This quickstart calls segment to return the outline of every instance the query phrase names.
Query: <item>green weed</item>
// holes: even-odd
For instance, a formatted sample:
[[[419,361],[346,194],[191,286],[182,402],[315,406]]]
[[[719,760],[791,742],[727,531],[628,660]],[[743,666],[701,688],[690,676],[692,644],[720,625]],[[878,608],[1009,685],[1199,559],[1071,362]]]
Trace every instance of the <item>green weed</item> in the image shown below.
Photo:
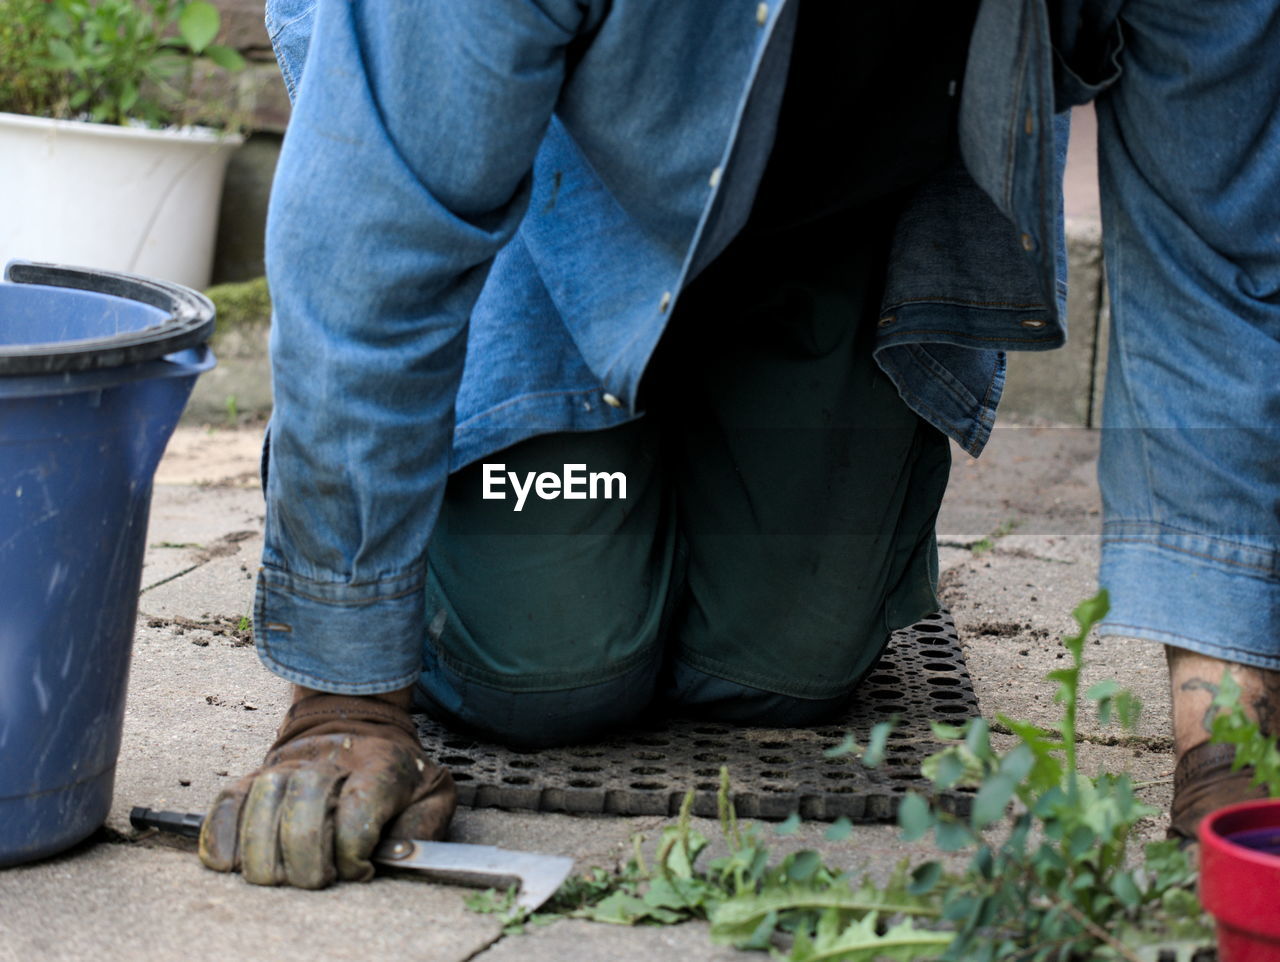
[[[1134,728],[1141,708],[1136,696],[1109,680],[1080,692],[1084,645],[1090,629],[1108,610],[1104,591],[1076,608],[1077,632],[1062,639],[1071,663],[1049,674],[1062,717],[1050,729],[997,715],[1016,742],[1005,752],[992,747],[988,722],[979,718],[960,726],[934,724],[934,732],[946,745],[921,767],[933,787],[932,797],[908,793],[897,815],[904,841],[931,838],[940,852],[969,854],[965,869],[949,873],[939,859],[899,864],[886,884],[854,878],[825,864],[819,853],[808,849],[774,859],[756,827],[739,824],[731,801],[728,772],[722,769],[719,796],[720,831],[729,853],[697,867],[708,840],[690,824],[691,792],[675,824],[663,829],[653,865],[646,864],[638,837],[628,866],[616,874],[597,869],[566,884],[544,911],[532,915],[515,908],[510,898],[490,892],[470,899],[473,909],[501,913],[510,932],[568,916],[618,924],[673,924],[697,917],[709,921],[712,939],[795,962],[941,959],[950,962],[1073,962],[1152,958],[1155,945],[1178,948],[1183,954],[1212,940],[1211,926],[1192,889],[1194,874],[1186,854],[1173,842],[1150,842],[1136,853],[1134,827],[1156,810],[1138,800],[1128,774],[1089,776],[1078,770],[1077,725],[1081,711],[1095,711],[1100,721]],[[1259,736],[1225,686],[1214,735],[1233,742],[1272,785],[1280,788],[1280,751]],[[879,763],[891,725],[876,725],[865,749],[848,737],[828,754],[852,754],[869,766]],[[973,790],[971,809],[961,817],[938,804],[939,795],[959,787]],[[827,836],[838,839],[857,834],[847,821],[832,826]],[[801,821],[794,815],[773,830],[780,835],[793,833]]]
[[[1216,712],[1210,724],[1211,741],[1235,745],[1234,771],[1249,765],[1254,769],[1253,785],[1265,785],[1271,798],[1280,797],[1280,757],[1276,737],[1263,734],[1257,722],[1246,715],[1240,700],[1241,688],[1229,672],[1224,672],[1213,702]]]
[[[974,556],[980,556],[993,549],[998,541],[1011,533],[1018,527],[1020,522],[1016,519],[1005,519],[991,533],[970,545],[970,549]]]

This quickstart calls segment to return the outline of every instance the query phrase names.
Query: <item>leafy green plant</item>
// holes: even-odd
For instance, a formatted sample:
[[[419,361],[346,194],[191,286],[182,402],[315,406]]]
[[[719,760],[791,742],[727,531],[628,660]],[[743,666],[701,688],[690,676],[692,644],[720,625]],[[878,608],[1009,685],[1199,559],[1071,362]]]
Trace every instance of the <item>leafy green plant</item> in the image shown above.
[[[937,725],[934,731],[953,744],[926,762],[925,773],[939,790],[965,786],[976,790],[968,818],[958,818],[937,810],[923,799],[908,796],[898,816],[907,840],[931,833],[942,851],[973,850],[968,870],[938,889],[942,916],[954,926],[955,938],[940,958],[973,960],[998,959],[1048,960],[1134,958],[1133,947],[1159,940],[1208,939],[1208,924],[1189,887],[1194,875],[1185,854],[1172,842],[1147,843],[1143,864],[1137,866],[1132,838],[1136,824],[1156,811],[1138,800],[1128,775],[1103,774],[1091,779],[1077,768],[1078,714],[1090,702],[1104,723],[1113,718],[1132,728],[1141,707],[1135,697],[1109,680],[1080,693],[1084,645],[1090,629],[1108,610],[1105,591],[1075,609],[1079,632],[1062,639],[1072,663],[1047,677],[1057,685],[1056,701],[1062,706],[1062,721],[1052,730],[997,716],[1018,741],[1007,752],[994,751],[986,722],[975,718],[961,728]],[[997,842],[987,832],[1002,821],[1010,803],[1014,808],[1011,830]]]
[[[988,722],[974,718],[962,726],[934,725],[946,748],[927,759],[922,769],[935,788],[934,798],[909,793],[900,805],[899,820],[904,840],[931,838],[944,853],[970,853],[962,872],[949,872],[938,859],[899,865],[885,885],[834,871],[813,850],[794,852],[774,861],[756,829],[739,826],[730,798],[728,773],[721,770],[720,829],[729,852],[701,870],[695,866],[708,842],[690,823],[691,793],[675,825],[664,828],[653,867],[646,865],[638,842],[628,867],[616,875],[598,870],[564,888],[545,912],[530,916],[511,909],[511,901],[490,893],[472,900],[477,909],[503,912],[510,931],[568,916],[622,924],[669,924],[696,917],[709,920],[713,939],[747,949],[766,949],[792,962],[873,962],[880,959],[1051,962],[1120,959],[1136,962],[1155,945],[1180,948],[1185,956],[1212,939],[1210,924],[1190,886],[1195,876],[1186,854],[1173,842],[1148,842],[1139,861],[1133,840],[1135,826],[1155,810],[1139,801],[1128,775],[1088,776],[1078,768],[1078,719],[1091,706],[1101,721],[1135,726],[1140,702],[1112,680],[1080,690],[1085,640],[1109,604],[1104,591],[1075,609],[1078,631],[1062,640],[1071,664],[1051,673],[1062,720],[1050,729],[998,716],[1015,741],[1003,752],[993,746]],[[853,754],[868,766],[880,763],[889,725],[877,725],[865,750],[848,737],[829,754]],[[961,787],[974,791],[967,815],[950,814],[937,796]],[[1245,728],[1233,714],[1222,728],[1246,739]],[[848,823],[832,825],[828,838],[843,838],[853,829]],[[794,831],[800,821],[796,815],[776,828],[779,835]]]
[[[35,65],[48,56],[48,44],[53,35],[46,16],[47,6],[45,0],[0,0],[0,110],[22,113],[40,113],[39,106],[58,99],[60,75]]]
[[[1210,740],[1217,743],[1231,744],[1235,746],[1234,771],[1247,766],[1254,769],[1253,784],[1265,785],[1271,798],[1280,797],[1280,753],[1275,736],[1264,735],[1256,721],[1247,716],[1240,699],[1242,689],[1229,672],[1224,672],[1213,702],[1216,711],[1210,723]]]
[[[750,950],[790,945],[793,960],[880,958],[916,958],[922,951],[935,953],[952,939],[949,933],[917,927],[914,922],[901,919],[889,927],[879,921],[903,914],[931,918],[937,916],[903,863],[886,886],[877,886],[867,880],[855,885],[849,876],[826,867],[816,851],[802,849],[771,863],[769,849],[755,829],[740,826],[730,798],[728,772],[722,769],[719,796],[720,830],[729,853],[710,861],[704,871],[695,866],[709,842],[691,823],[692,792],[687,795],[676,823],[663,829],[651,868],[636,836],[632,858],[620,873],[612,874],[600,869],[568,881],[541,912],[530,914],[514,906],[511,893],[482,892],[467,899],[472,910],[502,914],[508,933],[567,917],[617,924],[674,924],[694,918],[709,919],[713,938]]]
[[[119,124],[132,120],[155,126],[189,122],[202,108],[191,95],[198,72],[237,71],[244,67],[243,58],[233,49],[213,43],[220,28],[220,14],[208,0],[0,0],[0,111]]]

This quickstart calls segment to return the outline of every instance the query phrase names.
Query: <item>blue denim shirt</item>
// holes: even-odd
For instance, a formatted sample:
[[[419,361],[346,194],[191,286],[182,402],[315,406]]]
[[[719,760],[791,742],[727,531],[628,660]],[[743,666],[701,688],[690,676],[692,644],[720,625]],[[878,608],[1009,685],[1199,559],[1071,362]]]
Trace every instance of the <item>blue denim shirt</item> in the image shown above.
[[[266,460],[266,543],[255,612],[259,653],[269,668],[292,681],[332,691],[368,693],[408,686],[420,671],[425,553],[449,471],[538,433],[609,428],[636,416],[640,377],[682,290],[743,226],[769,153],[790,54],[796,4],[787,0],[491,0],[482,4],[427,0],[396,6],[351,0],[272,0],[266,19],[295,107],[276,177],[268,225],[268,273],[275,306],[272,334],[275,405]],[[1065,340],[1060,188],[1065,136],[1054,138],[1052,56],[1045,0],[984,0],[973,33],[960,113],[962,161],[920,186],[898,221],[878,329],[877,360],[912,408],[975,455],[988,439],[1003,381],[1005,349],[1053,349]]]

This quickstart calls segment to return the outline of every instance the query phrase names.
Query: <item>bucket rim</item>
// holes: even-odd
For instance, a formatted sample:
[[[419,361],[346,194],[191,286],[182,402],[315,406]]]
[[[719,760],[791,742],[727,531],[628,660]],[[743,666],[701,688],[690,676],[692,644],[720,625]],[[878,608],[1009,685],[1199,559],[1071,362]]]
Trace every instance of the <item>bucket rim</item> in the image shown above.
[[[158,359],[170,354],[206,343],[214,330],[214,307],[207,297],[183,285],[129,274],[88,268],[15,260],[6,265],[4,280],[17,284],[62,288],[118,297],[158,308],[168,316],[158,324],[140,330],[123,332],[101,337],[55,342],[0,346],[0,376],[70,373],[117,367]]]

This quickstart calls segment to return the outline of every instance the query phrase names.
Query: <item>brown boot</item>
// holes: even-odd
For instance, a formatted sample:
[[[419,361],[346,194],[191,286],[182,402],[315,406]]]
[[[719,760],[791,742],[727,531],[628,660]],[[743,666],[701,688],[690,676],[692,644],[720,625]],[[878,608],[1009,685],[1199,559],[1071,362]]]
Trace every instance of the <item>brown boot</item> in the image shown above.
[[[1245,767],[1233,772],[1231,766],[1236,751],[1233,745],[1204,742],[1186,751],[1177,762],[1174,777],[1174,793],[1171,809],[1171,822],[1167,831],[1167,837],[1181,840],[1184,845],[1196,842],[1199,822],[1211,812],[1230,804],[1268,797],[1264,786],[1251,784],[1253,768]]]

